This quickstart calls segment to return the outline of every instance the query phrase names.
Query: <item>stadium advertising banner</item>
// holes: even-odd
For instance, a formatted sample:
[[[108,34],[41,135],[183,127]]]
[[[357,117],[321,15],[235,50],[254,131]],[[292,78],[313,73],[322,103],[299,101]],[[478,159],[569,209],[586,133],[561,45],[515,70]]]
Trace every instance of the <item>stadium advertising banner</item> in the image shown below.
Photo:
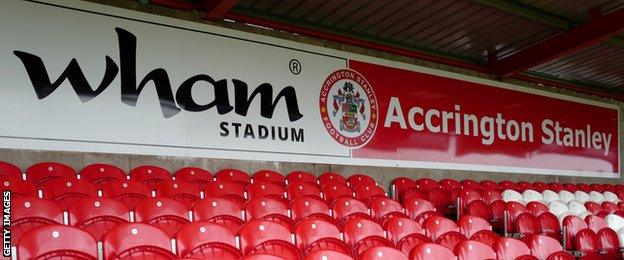
[[[594,102],[492,81],[221,28],[84,2],[70,1],[25,1],[9,0],[0,2],[0,133],[0,147],[9,148],[144,154],[280,161],[530,173],[618,178],[619,174],[618,108],[616,104]]]

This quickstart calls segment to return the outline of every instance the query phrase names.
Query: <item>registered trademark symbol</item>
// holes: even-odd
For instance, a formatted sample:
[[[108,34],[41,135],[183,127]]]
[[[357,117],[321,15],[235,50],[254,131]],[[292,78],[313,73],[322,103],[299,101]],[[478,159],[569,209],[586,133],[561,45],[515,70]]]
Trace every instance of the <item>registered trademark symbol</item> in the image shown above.
[[[301,62],[296,59],[291,59],[289,63],[289,69],[292,74],[297,75],[301,73],[302,67]]]

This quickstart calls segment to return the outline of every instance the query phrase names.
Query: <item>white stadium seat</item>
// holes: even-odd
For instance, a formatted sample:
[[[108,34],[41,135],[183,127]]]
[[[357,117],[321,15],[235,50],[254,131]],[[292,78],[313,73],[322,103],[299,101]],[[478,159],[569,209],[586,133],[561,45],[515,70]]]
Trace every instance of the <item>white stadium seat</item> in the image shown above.
[[[592,201],[598,203],[602,203],[604,201],[604,197],[603,194],[596,191],[590,191],[589,195],[590,197],[590,201]]]
[[[514,190],[508,190],[510,189],[503,191],[502,194],[503,200],[506,202],[513,201],[520,202],[524,200],[523,195],[518,192]]]
[[[615,214],[608,214],[605,218],[605,220],[607,224],[607,226],[615,231],[621,231],[622,228],[624,228],[624,218],[621,217]]]
[[[624,228],[621,229],[617,231],[617,232],[620,245],[620,247],[624,247]]]
[[[559,195],[555,192],[551,190],[545,190],[542,192],[542,196],[545,202],[547,202],[546,204],[550,203],[551,202],[556,200],[560,200]]]
[[[560,200],[564,203],[568,203],[568,202],[576,199],[575,195],[574,194],[570,192],[565,190],[560,190],[558,194],[560,198]]]
[[[603,194],[605,202],[606,201],[607,201],[611,202],[616,203],[620,201],[618,197],[615,193],[609,191],[605,191]]]
[[[575,200],[568,202],[568,204],[567,205],[571,213],[578,216],[581,212],[587,211],[587,210],[583,203],[579,201]]]
[[[534,190],[528,189],[529,190],[525,190],[522,194],[524,201],[528,202],[537,201],[542,201],[543,199],[543,197],[541,193]]]
[[[548,204],[549,210],[552,213],[556,216],[558,216],[563,213],[565,212],[569,212],[569,209],[566,204],[561,201],[557,200],[553,201]]]
[[[575,191],[574,193],[576,200],[582,203],[584,203],[590,200],[590,195],[583,191]]]
[[[583,211],[578,214],[576,215],[582,219],[584,219],[588,216],[593,215],[591,212],[587,211]]]

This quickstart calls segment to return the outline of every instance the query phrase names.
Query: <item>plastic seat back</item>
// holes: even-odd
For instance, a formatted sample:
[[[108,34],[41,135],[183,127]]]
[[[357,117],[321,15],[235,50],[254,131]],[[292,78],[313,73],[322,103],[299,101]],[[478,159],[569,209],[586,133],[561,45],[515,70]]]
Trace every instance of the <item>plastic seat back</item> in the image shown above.
[[[493,248],[494,248],[495,243],[501,238],[498,234],[492,231],[488,230],[482,230],[473,234],[469,239],[475,241],[481,242]]]
[[[485,259],[496,259],[496,253],[491,247],[486,244],[480,242],[467,240],[468,241],[463,241],[458,244],[455,248],[455,253],[459,260],[464,260]]]
[[[366,203],[367,202],[378,197],[386,197],[385,190],[382,188],[376,185],[361,184],[354,188],[354,194],[355,198]]]
[[[624,218],[618,215],[614,214],[608,214],[604,219],[608,227],[614,230],[618,230],[618,231],[624,228]]]
[[[405,177],[399,177],[394,179],[393,180],[391,186],[394,192],[393,197],[395,200],[399,200],[405,192],[409,190],[417,187],[417,185],[416,181],[412,180],[411,178]]]
[[[25,233],[20,239],[17,245],[17,255],[19,259],[85,259],[94,260],[98,258],[97,250],[97,246],[96,242],[91,235],[77,228],[61,225],[48,225],[36,228]]]
[[[176,201],[167,198],[159,197],[148,198],[141,201],[134,209],[135,222],[145,223],[159,228],[166,232],[172,238],[180,228],[190,222],[188,218],[188,209],[182,204]]]
[[[242,182],[215,181],[207,183],[204,187],[204,197],[218,197],[227,199],[237,204],[242,208],[244,204],[245,200],[245,184],[242,184]]]
[[[424,212],[429,211],[434,211],[436,210],[433,204],[430,202],[424,199],[418,198],[411,198],[404,201],[403,204],[405,208],[405,210],[407,214],[410,218],[414,219],[419,215]]]
[[[232,182],[244,185],[245,186],[251,183],[251,178],[248,173],[245,172],[241,170],[228,168],[230,169],[224,169],[220,170],[214,175],[214,179],[219,182]]]
[[[200,196],[200,191],[198,187],[188,182],[180,181],[164,181],[159,184],[156,188],[156,196],[168,198],[180,202],[188,208],[192,208],[193,204],[201,199]]]
[[[347,184],[347,180],[341,175],[337,173],[331,172],[326,172],[319,175],[318,180],[321,187],[331,183],[343,184],[345,185]]]
[[[487,190],[483,191],[481,195],[484,202],[488,204],[492,203],[494,201],[498,200],[502,200],[502,191],[498,190],[500,189],[495,189],[493,190]]]
[[[560,200],[558,193],[552,190],[547,190],[549,189],[542,191],[542,196],[545,202],[548,203],[549,203],[556,200]]]
[[[108,260],[117,259],[133,259],[154,260],[175,259],[175,255],[171,250],[171,239],[166,232],[156,227],[140,223],[126,223],[118,225],[107,232],[104,237],[103,242],[103,249],[104,259]]]
[[[5,189],[11,191],[11,197],[13,198],[21,196],[32,197],[37,197],[38,195],[36,188],[33,184],[20,178],[0,177],[0,189],[4,194]]]
[[[539,226],[538,222],[536,218],[533,214],[526,212],[528,213],[523,213],[521,214],[515,219],[514,224],[514,231],[520,234],[521,237],[529,237],[533,235],[539,234]]]
[[[2,161],[0,161],[0,177],[10,178],[17,179],[22,179],[22,172],[20,168],[10,163]]]
[[[584,220],[586,223],[588,227],[588,228],[597,233],[600,230],[606,227],[607,227],[606,221],[602,218],[594,215],[590,215],[586,217],[585,216]]]
[[[378,197],[368,201],[368,205],[371,211],[371,215],[377,220],[379,220],[387,214],[395,212],[399,213],[403,213],[403,209],[402,205],[398,203],[398,202],[387,197]]]
[[[242,218],[242,209],[236,204],[226,199],[212,197],[201,200],[195,204],[192,210],[193,218],[194,221],[202,221],[220,224],[228,228],[233,232],[237,232],[244,222]]]
[[[584,259],[592,259],[601,258],[599,254],[599,250],[601,249],[600,241],[598,237],[595,232],[590,229],[581,229],[576,235],[573,240],[574,248],[582,253]]]
[[[424,230],[421,225],[416,222],[412,220],[407,218],[398,217],[392,219],[386,224],[385,228],[387,231],[387,235],[388,239],[396,245],[405,237],[411,234],[419,234],[423,235],[425,234]]]
[[[502,196],[504,201],[507,202],[513,201],[518,202],[523,200],[524,199],[522,195],[518,192],[514,190],[509,189],[502,191]]]
[[[512,238],[504,237],[498,240],[495,244],[494,248],[497,255],[496,259],[501,260],[514,260],[521,256],[525,255],[529,255],[531,252],[529,248],[525,243],[520,240]]]
[[[45,183],[42,188],[43,198],[56,201],[62,209],[66,210],[72,203],[84,198],[98,195],[95,187],[88,182],[76,179],[60,178],[56,178]]]
[[[321,198],[321,191],[319,187],[318,187],[316,183],[304,182],[299,182],[291,184],[286,188],[286,192],[288,199],[292,201],[292,200],[303,197],[316,197]]]
[[[330,206],[332,210],[334,216],[338,221],[342,223],[347,220],[349,216],[358,216],[363,217],[367,216],[370,217],[367,206],[362,202],[354,198],[350,197],[340,197],[335,200]]]
[[[142,200],[150,196],[150,188],[146,185],[141,182],[132,180],[124,180],[122,181],[112,181],[104,185],[102,192],[104,197],[108,197],[118,201],[124,204],[129,209],[134,209],[137,204]]]
[[[464,235],[458,232],[452,231],[443,234],[438,237],[435,241],[435,243],[443,246],[449,249],[450,250],[454,250],[455,248],[460,242],[468,240]]]
[[[564,235],[567,241],[565,247],[566,250],[571,250],[573,247],[573,239],[579,231],[583,229],[587,229],[588,227],[584,220],[576,216],[570,215],[571,216],[566,216],[563,220],[562,225],[565,229],[565,233]]]
[[[33,197],[17,197],[12,198],[11,207],[12,212],[11,219],[11,236],[12,244],[16,244],[22,235],[28,231],[46,225],[63,224],[63,212],[56,202]]]
[[[606,228],[599,230],[597,234],[600,242],[601,248],[605,255],[607,259],[612,258],[620,258],[623,256],[620,252],[620,245],[618,239],[617,233],[613,230],[609,228]]]
[[[277,184],[283,187],[287,186],[286,185],[285,181],[286,179],[283,175],[276,171],[270,170],[259,170],[254,173],[251,177],[253,183],[258,182],[269,182]]]
[[[291,201],[290,205],[291,213],[291,218],[296,222],[307,217],[320,218],[334,220],[330,215],[329,207],[326,202],[318,197],[301,197]]]
[[[539,235],[531,237],[528,244],[531,251],[531,254],[539,259],[545,259],[553,253],[558,252],[563,250],[562,246],[558,241],[553,238],[547,236]]]
[[[90,233],[97,241],[101,241],[106,232],[118,224],[129,222],[129,211],[126,206],[122,203],[109,198],[90,197],[79,200],[71,205],[68,210],[69,218],[69,224]]]
[[[525,190],[522,192],[523,200],[527,202],[542,201],[544,200],[542,194],[539,192],[535,190],[529,189]]]
[[[246,219],[261,219],[274,221],[288,227],[289,230],[293,230],[294,224],[290,218],[288,211],[288,204],[283,200],[271,197],[262,197],[260,198],[252,199],[247,202],[244,209],[245,213]]]
[[[474,234],[478,232],[483,230],[487,230],[491,231],[492,227],[487,220],[476,216],[467,215],[463,215],[457,222],[459,229],[460,233],[469,238]]]
[[[338,198],[343,197],[353,197],[353,190],[345,184],[339,183],[330,183],[323,186],[322,186],[321,190],[323,194],[323,198],[329,203],[331,203]]]
[[[317,182],[317,178],[312,174],[308,172],[304,171],[293,171],[286,175],[286,180],[288,185],[291,185],[301,183],[309,183],[318,185]]]
[[[369,248],[376,246],[387,246],[392,247],[394,246],[390,241],[385,238],[384,229],[375,222],[369,219],[356,217],[350,219],[343,225],[344,239],[346,244],[352,246],[352,255],[358,256]]]
[[[213,223],[198,221],[186,225],[180,229],[176,236],[176,249],[178,253],[178,257],[187,258],[210,259],[221,259],[225,260],[232,259],[238,259],[241,255],[237,248],[236,237],[236,233],[224,226]]]
[[[167,170],[163,168],[157,166],[147,165],[142,165],[144,166],[139,166],[133,169],[129,173],[130,179],[139,181],[144,183],[150,187],[151,189],[155,189],[161,182],[172,180],[172,174]]]
[[[402,252],[391,247],[379,246],[369,248],[361,254],[358,258],[360,260],[373,260],[378,259],[399,260],[408,260],[408,257]]]
[[[127,174],[119,167],[108,164],[91,164],[84,167],[80,172],[81,179],[90,183],[97,187],[101,187],[107,183],[115,180],[119,181],[127,179]]]
[[[376,186],[377,184],[375,180],[371,177],[367,175],[357,173],[350,176],[346,179],[347,181],[347,185],[354,189],[358,186],[361,185],[365,185]]]
[[[549,212],[545,212],[538,216],[537,220],[539,225],[539,234],[546,235],[552,237],[560,241],[561,239],[561,229],[558,218],[553,214]]]
[[[250,220],[242,226],[239,233],[240,237],[240,246],[243,254],[249,255],[252,254],[262,253],[279,256],[289,260],[296,260],[302,258],[302,255],[300,251],[292,242],[291,234],[287,227],[284,226],[275,222],[262,220]]]
[[[37,188],[41,188],[45,183],[58,178],[76,179],[76,174],[75,170],[67,165],[59,163],[51,162],[41,162],[43,163],[38,163],[31,166],[26,170],[26,180],[27,180],[34,184]]]
[[[429,243],[424,243],[415,247],[410,253],[409,259],[414,260],[429,260],[433,259],[440,260],[452,260],[457,259],[452,251],[445,247],[437,244]]]
[[[526,207],[528,211],[536,217],[540,215],[545,212],[549,212],[548,206],[540,202],[536,201],[532,201],[532,202],[527,203]]]
[[[447,191],[451,191],[457,189],[461,187],[461,185],[457,180],[445,178],[446,179],[441,179],[438,183],[443,190]]]
[[[425,234],[434,241],[441,235],[447,232],[454,231],[459,233],[459,229],[454,221],[441,216],[431,216],[425,220],[422,226],[425,230]]]
[[[198,190],[202,190],[207,183],[212,182],[213,178],[212,174],[208,171],[200,168],[194,167],[186,167],[178,170],[175,173],[176,180],[179,181],[190,183],[196,186]]]
[[[486,203],[483,201],[479,200],[475,200],[467,204],[465,209],[464,212],[465,214],[474,216],[479,217],[488,221],[493,219],[491,207]]]
[[[342,241],[339,228],[332,223],[321,219],[306,219],[297,223],[294,230],[295,238],[298,247],[303,251],[310,246],[318,241],[326,240],[330,238],[343,242]],[[317,249],[321,250],[330,249],[328,248],[323,248],[323,245],[319,245]]]

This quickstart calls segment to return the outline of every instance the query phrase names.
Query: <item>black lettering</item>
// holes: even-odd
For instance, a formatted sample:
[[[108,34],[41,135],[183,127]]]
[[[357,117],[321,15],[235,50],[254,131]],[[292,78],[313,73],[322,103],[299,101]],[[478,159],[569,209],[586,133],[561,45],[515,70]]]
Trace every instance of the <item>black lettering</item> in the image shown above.
[[[268,129],[267,127],[263,125],[259,125],[258,128],[258,133],[259,139],[266,139],[268,136]]]
[[[24,66],[32,84],[38,99],[45,98],[54,92],[63,82],[68,81],[83,103],[88,101],[96,97],[108,87],[117,75],[119,68],[109,56],[105,56],[106,66],[104,76],[98,87],[93,90],[76,59],[72,59],[66,68],[57,79],[52,84],[46,68],[41,58],[35,55],[19,51],[12,52],[21,60]]]
[[[136,106],[137,101],[140,94],[147,83],[152,81],[155,86],[164,118],[172,117],[182,110],[176,106],[169,78],[166,70],[159,68],[153,70],[146,75],[137,87],[136,84],[136,46],[137,38],[131,33],[120,28],[115,28],[118,35],[119,46],[120,50],[121,84],[121,99],[123,103],[132,106]]]
[[[220,125],[221,133],[220,131],[220,136],[225,137],[229,135],[229,129],[227,128],[228,124],[227,122],[221,122]]]
[[[240,115],[246,116],[250,106],[255,97],[259,94],[260,96],[260,115],[266,118],[272,118],[275,109],[279,101],[284,98],[289,115],[289,120],[292,122],[299,120],[303,116],[299,110],[295,89],[291,86],[286,87],[280,91],[273,101],[273,88],[270,84],[266,83],[261,84],[252,92],[250,96],[248,94],[248,87],[246,83],[237,79],[233,79],[235,90],[235,112]]]
[[[239,135],[239,129],[241,125],[241,123],[232,123],[232,127],[233,125],[235,129],[235,137],[237,137],[238,139]]]
[[[300,129],[291,128],[291,134],[293,142],[304,142],[304,130],[300,128]]]
[[[214,81],[210,76],[201,74],[192,77],[184,81],[177,90],[176,96],[176,100],[179,106],[186,111],[197,112],[204,111],[216,106],[219,114],[225,114],[231,111],[234,108],[230,105],[227,86],[227,80]],[[211,102],[205,105],[200,105],[195,102],[192,96],[192,89],[196,82],[203,81],[211,84],[214,88],[215,99]]]
[[[247,138],[255,138],[255,137],[252,126],[250,124],[246,124],[245,129],[244,136],[242,137]]]
[[[288,132],[286,127],[278,127],[278,135],[280,140],[282,141],[286,141],[288,138]],[[281,131],[284,130],[283,132]]]

